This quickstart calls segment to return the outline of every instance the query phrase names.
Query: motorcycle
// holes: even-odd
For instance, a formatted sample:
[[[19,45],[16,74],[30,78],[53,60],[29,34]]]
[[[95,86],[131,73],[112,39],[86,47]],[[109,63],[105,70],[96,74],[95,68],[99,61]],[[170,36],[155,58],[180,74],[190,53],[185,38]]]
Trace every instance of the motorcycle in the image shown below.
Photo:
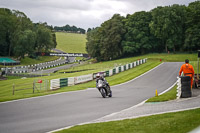
[[[106,82],[102,80],[98,80],[97,85],[96,84],[97,88],[101,94],[103,98],[106,98],[108,95],[108,97],[112,97],[112,92],[108,84],[106,84]]]

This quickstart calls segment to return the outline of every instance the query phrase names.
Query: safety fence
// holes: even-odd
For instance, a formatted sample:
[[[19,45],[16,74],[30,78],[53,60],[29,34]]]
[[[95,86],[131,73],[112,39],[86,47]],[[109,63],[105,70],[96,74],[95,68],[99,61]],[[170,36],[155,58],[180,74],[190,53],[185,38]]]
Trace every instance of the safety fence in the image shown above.
[[[13,74],[11,73],[7,73],[6,76],[10,76],[21,77],[36,77],[49,76],[45,74],[37,74],[23,73],[17,73]]]
[[[20,84],[15,84],[14,82],[13,87],[12,94],[15,95],[16,93],[16,92],[20,91],[20,94],[31,94],[38,93],[44,91],[48,91],[49,87],[49,80],[43,79],[37,79],[39,80],[34,80],[34,81],[30,83]]]
[[[96,77],[96,73],[91,74],[85,75],[84,75],[76,77],[72,77],[57,79],[52,79],[50,82],[50,89],[52,90],[62,88],[60,87],[70,86],[86,82],[94,80]],[[116,74],[127,70],[135,67],[139,65],[143,64],[147,62],[147,58],[146,58],[144,59],[143,59],[136,61],[135,62],[120,66],[114,68],[106,71],[102,72],[106,77],[111,76]]]

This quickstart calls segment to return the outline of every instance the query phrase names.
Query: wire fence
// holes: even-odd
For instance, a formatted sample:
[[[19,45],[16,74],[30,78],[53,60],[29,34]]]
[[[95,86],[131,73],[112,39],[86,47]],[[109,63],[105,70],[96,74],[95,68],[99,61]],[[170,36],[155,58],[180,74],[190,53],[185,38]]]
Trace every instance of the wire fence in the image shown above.
[[[21,84],[17,84],[13,83],[13,85],[12,94],[14,95],[17,93],[15,92],[20,92],[20,94],[31,94],[38,93],[46,91],[48,91],[50,86],[49,85],[49,80],[43,79],[37,79],[39,80],[35,80],[31,83]]]

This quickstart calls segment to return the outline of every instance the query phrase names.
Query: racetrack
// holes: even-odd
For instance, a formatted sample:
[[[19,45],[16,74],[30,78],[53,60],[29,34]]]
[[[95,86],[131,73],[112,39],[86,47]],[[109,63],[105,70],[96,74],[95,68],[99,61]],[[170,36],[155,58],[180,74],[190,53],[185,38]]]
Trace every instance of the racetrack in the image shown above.
[[[33,98],[4,103],[0,103],[0,132],[5,133],[26,133],[39,132],[43,133],[60,128],[77,124],[91,121],[102,117],[109,114],[120,111],[133,106],[155,95],[155,91],[157,88],[158,93],[162,92],[171,86],[176,82],[178,74],[180,67],[183,63],[164,63],[155,69],[138,78],[127,83],[111,87],[113,94],[113,98],[102,98],[99,92],[95,89],[91,89],[80,91],[57,94],[35,98]]]

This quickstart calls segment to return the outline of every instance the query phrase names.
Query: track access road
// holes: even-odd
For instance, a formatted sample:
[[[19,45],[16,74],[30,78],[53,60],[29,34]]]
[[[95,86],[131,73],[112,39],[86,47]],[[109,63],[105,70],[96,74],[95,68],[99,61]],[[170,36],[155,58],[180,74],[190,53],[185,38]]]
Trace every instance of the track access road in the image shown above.
[[[126,109],[135,105],[155,95],[155,91],[157,88],[158,93],[162,92],[171,86],[176,82],[178,74],[180,67],[183,63],[170,62],[172,63],[164,63],[147,73],[133,80],[126,83],[120,85],[112,86],[113,96],[112,98],[102,98],[99,92],[95,89],[89,89],[81,91],[63,93],[46,96],[15,101],[10,102],[0,103],[0,132],[5,133],[38,133],[42,133],[77,124],[92,121],[102,117],[106,115]]]

